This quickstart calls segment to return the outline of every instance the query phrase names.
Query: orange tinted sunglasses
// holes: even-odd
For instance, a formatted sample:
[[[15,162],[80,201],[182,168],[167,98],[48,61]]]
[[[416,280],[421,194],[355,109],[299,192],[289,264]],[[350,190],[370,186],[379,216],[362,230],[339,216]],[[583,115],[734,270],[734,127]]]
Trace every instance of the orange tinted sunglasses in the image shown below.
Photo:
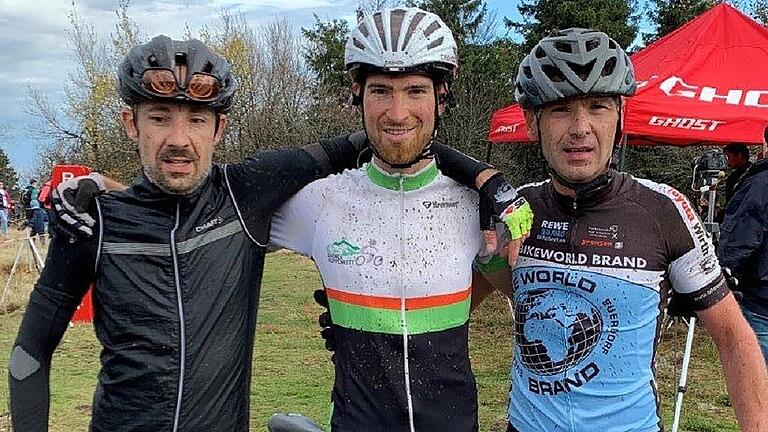
[[[212,75],[201,73],[194,73],[190,79],[186,88],[181,88],[175,74],[170,69],[148,69],[143,73],[141,81],[143,88],[152,94],[162,97],[175,97],[182,94],[186,95],[189,99],[196,101],[209,101],[217,98],[221,87],[219,79]]]

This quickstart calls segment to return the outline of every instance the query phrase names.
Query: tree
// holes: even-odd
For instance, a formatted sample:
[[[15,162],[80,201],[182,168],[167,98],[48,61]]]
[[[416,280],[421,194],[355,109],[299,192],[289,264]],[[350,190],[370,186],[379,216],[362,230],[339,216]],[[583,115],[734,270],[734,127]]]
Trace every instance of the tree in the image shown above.
[[[43,150],[41,169],[48,172],[51,166],[63,162],[84,164],[109,176],[125,181],[131,180],[138,171],[138,161],[135,157],[135,146],[125,135],[119,122],[119,113],[124,105],[116,91],[115,65],[122,54],[115,52],[122,47],[124,51],[139,40],[137,31],[127,16],[128,0],[122,0],[117,11],[119,22],[109,43],[99,38],[92,25],[80,19],[74,10],[69,16],[70,24],[68,39],[77,67],[62,84],[67,92],[63,107],[53,107],[43,93],[33,88],[28,88],[28,104],[24,110],[38,120],[35,129],[37,136],[50,142],[51,146]]]
[[[768,27],[768,0],[734,0],[733,5],[744,11],[748,11],[749,15],[764,26]]]
[[[238,78],[240,86],[229,114],[230,124],[226,137],[214,155],[217,161],[228,162],[242,159],[261,149],[300,145],[308,142],[312,133],[312,128],[308,121],[307,111],[312,102],[312,75],[303,60],[300,40],[288,20],[284,19],[270,22],[254,30],[250,28],[244,15],[224,11],[214,25],[206,27],[201,33],[201,39],[229,61],[234,73]]]
[[[4,182],[4,183],[7,188],[16,189],[20,186],[18,183],[19,179],[16,171],[13,167],[7,155],[2,147],[0,147],[0,181]],[[4,143],[9,137],[9,133],[8,128],[0,127],[0,143]]]
[[[223,10],[218,21],[202,29],[199,35],[187,34],[186,38],[198,37],[228,60],[241,86],[229,115],[229,125],[223,140],[214,153],[214,158],[218,163],[240,160],[260,149],[299,145],[309,142],[317,133],[310,108],[313,100],[311,75],[302,58],[300,39],[287,20],[278,20],[262,26],[256,31],[250,28],[244,16]],[[63,82],[67,95],[62,107],[54,107],[39,90],[29,88],[27,112],[37,119],[36,133],[52,144],[43,151],[42,169],[46,170],[57,162],[81,163],[118,180],[129,183],[140,170],[135,144],[127,138],[119,121],[120,112],[124,105],[116,89],[115,67],[131,47],[143,42],[143,37],[128,15],[129,0],[121,0],[116,14],[118,22],[109,38],[100,37],[91,25],[80,20],[74,12],[70,17],[69,38],[77,67]]]
[[[655,32],[643,35],[644,44],[649,44],[675,30],[694,18],[720,2],[719,0],[650,0],[653,7],[647,14],[649,20],[655,24]]]
[[[521,23],[505,19],[507,26],[520,32],[525,39],[524,51],[529,52],[540,39],[553,33],[558,30],[574,27],[591,28],[605,32],[623,47],[628,48],[635,39],[638,29],[639,14],[633,14],[634,9],[634,0],[523,0],[517,8],[524,19]]]
[[[314,27],[310,29],[302,28],[302,33],[306,41],[304,52],[304,58],[307,64],[316,77],[318,86],[328,90],[333,90],[348,93],[350,83],[344,67],[344,47],[349,34],[349,27],[345,20],[335,19],[329,22],[322,22],[316,14]]]
[[[478,41],[483,42],[487,41],[488,31],[488,27],[484,25],[486,23],[488,16],[487,6],[483,0],[425,0],[415,1],[411,0],[408,4],[434,13],[440,16],[453,33],[461,52],[464,45]]]

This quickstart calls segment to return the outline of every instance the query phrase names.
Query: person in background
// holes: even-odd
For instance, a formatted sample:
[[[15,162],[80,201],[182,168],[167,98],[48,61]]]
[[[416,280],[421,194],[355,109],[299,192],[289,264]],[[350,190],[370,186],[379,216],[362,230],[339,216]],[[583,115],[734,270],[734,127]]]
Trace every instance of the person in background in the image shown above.
[[[30,229],[30,237],[36,238],[41,245],[45,245],[46,242],[45,237],[46,229],[45,225],[46,221],[46,215],[38,199],[33,199],[30,203],[28,211],[29,217],[27,223]]]
[[[25,211],[26,220],[28,221],[32,219],[33,214],[31,206],[33,200],[37,200],[39,195],[39,191],[37,187],[37,179],[30,179],[29,183],[22,194],[21,198],[21,202],[24,207]]]
[[[0,231],[4,237],[8,235],[8,225],[9,217],[11,213],[13,206],[13,202],[11,198],[9,193],[5,187],[4,182],[0,181],[0,198],[2,201],[2,205],[0,208]]]
[[[725,182],[725,207],[733,196],[741,179],[752,164],[749,159],[750,155],[747,145],[739,143],[734,143],[724,147],[724,153],[726,157],[728,166],[732,170]]]
[[[730,269],[739,282],[738,288],[743,294],[741,301],[741,309],[747,321],[755,332],[764,357],[768,366],[768,234],[768,160],[762,159],[750,165],[746,172],[742,174],[735,188],[735,192],[725,208],[723,222],[720,227],[720,241],[718,245],[717,253],[722,265]]]
[[[39,199],[40,205],[43,209],[44,223],[44,232],[48,233],[48,223],[50,219],[49,214],[52,210],[51,199],[52,184],[52,180],[50,179],[44,183],[40,191],[39,195]]]

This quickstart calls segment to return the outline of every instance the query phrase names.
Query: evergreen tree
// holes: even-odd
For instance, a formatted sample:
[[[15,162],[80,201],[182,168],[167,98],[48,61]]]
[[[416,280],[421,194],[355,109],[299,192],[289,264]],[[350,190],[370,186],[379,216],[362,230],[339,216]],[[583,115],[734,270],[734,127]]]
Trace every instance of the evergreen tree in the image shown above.
[[[15,188],[17,185],[19,180],[18,175],[11,163],[7,155],[4,150],[0,148],[0,181],[3,181],[7,188]]]
[[[522,23],[504,19],[507,26],[520,32],[525,40],[525,52],[529,52],[538,41],[558,30],[574,27],[591,28],[605,32],[625,48],[629,47],[637,36],[639,15],[633,14],[635,4],[632,0],[523,0],[518,8],[523,18]]]
[[[483,0],[423,0],[419,1],[409,1],[408,4],[434,13],[441,17],[446,24],[452,31],[459,47],[460,52],[465,44],[474,42],[483,35],[484,26],[487,16],[487,7]]]
[[[654,33],[644,34],[643,37],[645,44],[649,44],[675,30],[720,2],[717,0],[651,0],[651,4],[655,7],[648,12],[648,17],[655,25],[655,29]]]
[[[748,1],[750,13],[752,17],[764,26],[768,27],[768,1],[764,0],[751,0]]]
[[[348,24],[345,20],[335,19],[329,22],[323,22],[316,14],[314,27],[310,29],[302,28],[302,34],[308,43],[304,55],[305,61],[317,78],[318,87],[328,90],[332,89],[347,94],[350,83],[344,68],[344,51],[345,43],[350,31]]]

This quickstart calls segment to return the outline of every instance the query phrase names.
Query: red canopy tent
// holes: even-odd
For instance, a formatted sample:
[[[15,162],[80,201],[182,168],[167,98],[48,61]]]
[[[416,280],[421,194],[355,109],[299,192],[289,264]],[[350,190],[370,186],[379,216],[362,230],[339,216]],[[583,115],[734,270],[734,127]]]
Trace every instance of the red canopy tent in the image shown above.
[[[721,3],[678,29],[631,56],[639,89],[635,96],[626,101],[625,131],[629,145],[669,145],[726,144],[730,142],[762,144],[763,132],[768,122],[768,30],[730,5]],[[522,111],[516,104],[497,111],[493,116],[488,139],[492,142],[529,142]]]

